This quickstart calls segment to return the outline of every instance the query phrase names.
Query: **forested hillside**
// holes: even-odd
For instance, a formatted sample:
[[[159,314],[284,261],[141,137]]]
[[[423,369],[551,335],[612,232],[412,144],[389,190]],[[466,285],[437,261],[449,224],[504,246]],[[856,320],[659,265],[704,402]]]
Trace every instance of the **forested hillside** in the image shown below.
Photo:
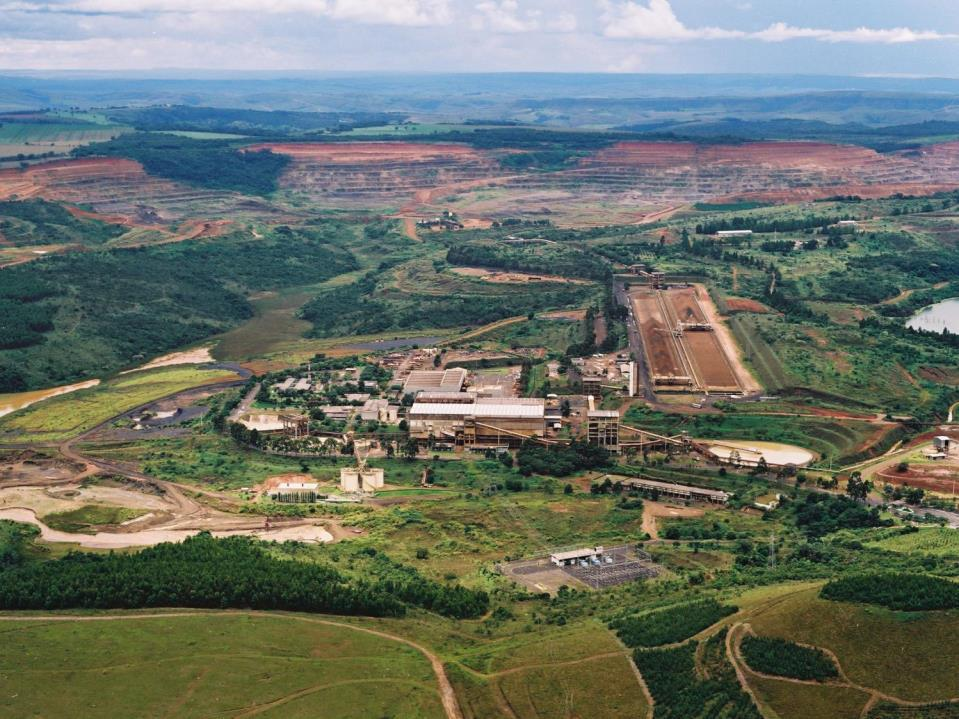
[[[246,292],[315,283],[356,268],[356,260],[349,252],[326,243],[321,230],[297,230],[281,227],[260,241],[237,236],[160,246],[52,256],[0,271],[0,329],[0,392],[17,391],[59,384],[115,370],[179,346],[216,334],[252,316],[252,309],[245,297]]]

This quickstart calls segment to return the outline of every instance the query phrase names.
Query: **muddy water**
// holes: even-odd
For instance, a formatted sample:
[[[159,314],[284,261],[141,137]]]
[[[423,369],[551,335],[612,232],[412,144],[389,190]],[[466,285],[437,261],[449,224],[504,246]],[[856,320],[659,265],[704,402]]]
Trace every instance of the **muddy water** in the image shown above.
[[[36,390],[27,392],[7,394],[0,394],[0,417],[19,410],[46,399],[95,386],[100,383],[100,379],[96,379],[69,385],[41,390]]]
[[[49,542],[78,544],[85,548],[114,549],[151,546],[162,543],[170,542],[177,543],[197,534],[198,530],[149,529],[144,531],[124,533],[112,532],[98,532],[94,534],[84,534],[70,533],[52,529],[37,518],[34,510],[23,508],[0,509],[0,518],[34,525],[40,529],[42,539]],[[325,543],[333,540],[332,535],[322,527],[311,525],[283,527],[272,530],[240,530],[212,531],[213,535],[219,537],[242,535],[252,536],[265,541],[298,541],[314,543]]]
[[[728,461],[734,451],[739,453],[740,462],[745,465],[756,465],[761,457],[764,457],[768,465],[781,466],[792,464],[798,467],[807,465],[817,458],[814,453],[804,448],[791,445],[772,442],[759,441],[721,440],[702,440],[706,442],[714,441],[716,444],[710,446],[709,451],[718,458]]]
[[[953,334],[959,333],[959,298],[951,298],[924,308],[911,317],[906,324],[911,329],[930,331],[940,333],[946,330]]]

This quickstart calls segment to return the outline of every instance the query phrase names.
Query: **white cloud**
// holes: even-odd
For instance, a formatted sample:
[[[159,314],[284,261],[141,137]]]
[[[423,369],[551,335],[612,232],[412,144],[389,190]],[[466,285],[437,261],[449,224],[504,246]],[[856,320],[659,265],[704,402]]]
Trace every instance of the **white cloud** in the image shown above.
[[[851,30],[794,27],[781,22],[775,23],[762,30],[753,32],[713,27],[687,27],[675,14],[669,0],[650,0],[646,3],[635,0],[616,2],[601,0],[603,35],[612,38],[663,41],[714,40],[721,39],[752,39],[767,42],[782,42],[798,39],[809,39],[833,43],[877,43],[892,44],[925,41],[959,39],[959,35],[934,31],[919,31],[903,27],[884,29],[862,27]]]
[[[712,27],[688,28],[676,16],[668,0],[649,0],[648,5],[632,0],[618,3],[602,2],[605,7],[602,17],[604,25],[604,33],[607,37],[664,41],[673,41],[703,39],[722,39],[734,37],[742,37],[745,33]]]
[[[546,29],[553,32],[562,33],[571,33],[576,31],[578,27],[578,22],[576,17],[573,13],[567,12],[562,12],[546,22]]]
[[[750,34],[750,37],[768,42],[781,42],[794,39],[814,39],[826,42],[838,43],[843,42],[892,44],[936,40],[957,39],[959,35],[941,33],[934,31],[918,31],[903,27],[888,29],[877,29],[862,27],[851,30],[838,30],[794,27],[781,22],[776,23],[761,31]]]
[[[139,14],[254,13],[275,15],[284,14],[300,14],[370,24],[414,26],[444,25],[451,23],[453,18],[449,0],[204,0],[200,2],[196,0],[67,0],[61,3],[41,2],[14,2],[0,5],[2,9],[34,11],[129,15]]]
[[[478,15],[474,16],[472,24],[478,30],[488,29],[494,32],[505,33],[520,33],[533,31],[539,29],[539,11],[529,11],[521,14],[517,0],[486,0],[475,5]]]
[[[166,38],[136,38],[118,39],[97,37],[79,40],[55,40],[5,39],[0,45],[0,68],[27,68],[39,70],[67,70],[81,68],[93,70],[116,70],[121,57],[123,70],[143,70],[198,67],[250,70],[272,69],[277,70],[301,69],[309,66],[301,58],[281,53],[261,44],[248,44],[240,43],[223,45],[201,41],[196,42]]]
[[[452,22],[452,13],[448,0],[333,0],[329,3],[328,14],[335,19],[348,20],[372,24],[383,24],[413,26],[446,25]]]

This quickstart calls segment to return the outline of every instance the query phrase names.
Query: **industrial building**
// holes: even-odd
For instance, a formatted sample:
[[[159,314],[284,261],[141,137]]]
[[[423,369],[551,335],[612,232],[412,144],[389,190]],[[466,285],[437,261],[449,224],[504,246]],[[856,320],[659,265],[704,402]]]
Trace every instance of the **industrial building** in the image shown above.
[[[340,487],[343,492],[350,493],[372,493],[384,486],[384,472],[383,468],[359,467],[352,467],[340,469]]]
[[[582,376],[582,391],[584,395],[591,395],[595,397],[601,396],[601,390],[603,379],[601,376],[593,375]]]
[[[410,409],[408,415],[410,437],[419,440],[433,439],[470,447],[478,446],[487,447],[517,446],[530,436],[545,436],[545,401],[541,399],[523,398],[476,397],[469,393],[463,393],[448,401],[437,401],[433,395],[427,393],[425,402],[418,399]]]
[[[747,237],[752,236],[753,232],[752,230],[741,229],[743,230],[722,230],[716,232],[716,236],[722,238]]]
[[[619,453],[620,449],[619,442],[619,431],[620,417],[618,412],[614,410],[588,410],[587,415],[587,438],[590,443],[604,448],[613,453]]]
[[[411,372],[404,382],[403,389],[404,394],[411,394],[415,396],[418,392],[429,391],[458,392],[462,390],[468,375],[467,370],[462,368],[451,368],[444,370],[415,370]]]
[[[660,496],[690,501],[695,501],[725,505],[731,496],[724,491],[707,489],[699,487],[683,485],[641,478],[623,478],[618,478],[624,486],[644,492],[654,493]]]

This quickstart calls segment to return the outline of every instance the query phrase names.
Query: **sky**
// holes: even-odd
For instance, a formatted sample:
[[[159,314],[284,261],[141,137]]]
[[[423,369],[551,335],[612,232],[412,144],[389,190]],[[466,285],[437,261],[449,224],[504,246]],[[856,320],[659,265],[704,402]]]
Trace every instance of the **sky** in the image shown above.
[[[959,73],[959,14],[952,0],[599,0],[0,0],[0,70],[101,70],[116,71],[178,69],[263,71],[472,72],[534,71],[539,72],[772,73],[956,77]]]

